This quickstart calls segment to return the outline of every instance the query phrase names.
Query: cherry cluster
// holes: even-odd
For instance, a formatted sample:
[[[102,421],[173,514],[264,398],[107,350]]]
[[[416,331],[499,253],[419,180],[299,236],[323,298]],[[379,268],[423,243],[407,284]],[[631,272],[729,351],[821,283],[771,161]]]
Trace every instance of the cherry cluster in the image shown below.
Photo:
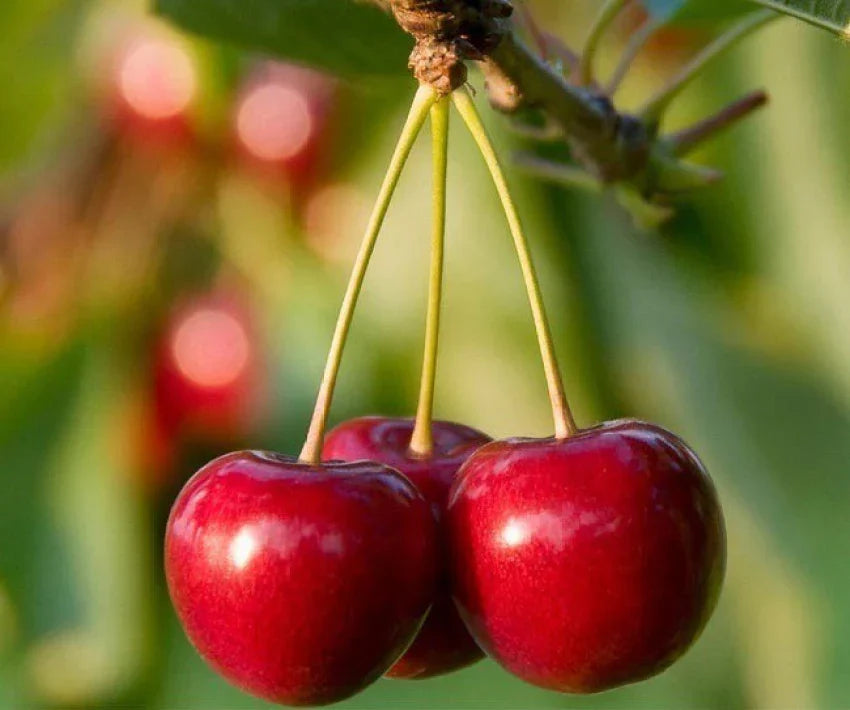
[[[371,218],[343,304],[306,442],[299,458],[257,451],[232,452],[209,463],[191,479],[175,501],[166,531],[165,566],[172,601],[189,637],[203,657],[231,682],[263,698],[289,705],[322,705],[350,697],[382,676],[415,680],[455,671],[488,655],[519,678],[545,688],[572,693],[596,692],[650,677],[668,667],[696,640],[715,606],[725,569],[725,531],[717,494],[699,458],[681,439],[661,427],[635,420],[615,421],[584,429],[577,428],[566,399],[528,246],[498,160],[465,88],[443,98],[424,85],[417,94]],[[555,437],[493,441],[477,429],[432,418],[445,222],[448,111],[453,103],[479,146],[502,199],[529,294],[553,410]],[[412,144],[430,115],[434,148],[433,247],[421,395],[415,419],[364,417],[345,422],[325,435],[325,426],[346,336],[375,239]]]

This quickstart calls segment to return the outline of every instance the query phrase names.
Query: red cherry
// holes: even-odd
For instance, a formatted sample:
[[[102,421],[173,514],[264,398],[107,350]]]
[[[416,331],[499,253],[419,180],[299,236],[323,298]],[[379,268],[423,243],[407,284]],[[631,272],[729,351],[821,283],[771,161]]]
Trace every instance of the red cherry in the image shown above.
[[[197,71],[191,55],[176,38],[150,30],[139,30],[121,45],[114,58],[111,90],[113,111],[116,124],[124,133],[137,138],[180,142],[185,140],[190,132],[190,112],[197,93]]]
[[[259,406],[260,388],[263,376],[256,336],[248,309],[236,299],[224,294],[205,294],[190,299],[176,307],[168,322],[155,355],[154,372],[154,391],[157,414],[165,430],[183,432],[196,436],[236,438],[250,428],[252,418]]]
[[[616,421],[580,432],[565,440],[514,439],[486,445],[462,466],[451,492],[447,516],[457,605],[475,639],[506,669],[533,684],[563,692],[592,693],[649,677],[665,669],[695,641],[715,606],[725,569],[725,534],[721,510],[713,484],[695,454],[678,438],[662,428],[637,421]]]
[[[327,435],[323,450],[323,458],[352,461],[373,459],[403,472],[417,487],[427,499],[438,522],[443,518],[450,487],[458,469],[474,451],[491,440],[485,434],[460,424],[438,421],[433,423],[434,453],[428,458],[416,457],[409,449],[414,424],[412,420],[374,417],[363,417],[343,423]],[[438,594],[427,620],[413,644],[387,673],[390,677],[412,679],[426,678],[462,668],[482,658],[483,654],[467,632],[451,600],[447,572],[444,568]]]
[[[226,678],[249,692],[272,701],[293,705],[319,705],[347,698],[379,678],[408,646],[423,620],[433,597],[436,574],[436,543],[434,523],[426,501],[407,479],[389,467],[370,462],[311,465],[274,454],[239,451],[212,461],[191,479],[174,503],[166,533],[165,562],[169,591],[181,622],[200,654]]]
[[[329,118],[333,88],[331,79],[317,72],[288,64],[268,63],[247,82],[238,100],[233,120],[233,130],[241,153],[252,165],[274,172],[280,172],[295,182],[303,182],[312,177],[320,158]]]

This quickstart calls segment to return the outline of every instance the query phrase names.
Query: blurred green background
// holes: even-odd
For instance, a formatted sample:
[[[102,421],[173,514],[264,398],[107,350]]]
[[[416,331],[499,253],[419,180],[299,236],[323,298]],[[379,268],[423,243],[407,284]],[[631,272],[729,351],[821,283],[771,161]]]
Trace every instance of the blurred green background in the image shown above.
[[[350,82],[302,74],[252,55],[182,35],[150,17],[142,3],[86,0],[4,0],[0,13],[0,707],[258,708],[265,705],[230,687],[203,664],[185,639],[167,599],[160,562],[162,530],[171,500],[192,471],[213,455],[245,446],[295,453],[302,441],[347,271],[413,87],[409,79]],[[727,171],[724,182],[682,201],[674,218],[658,232],[641,231],[609,200],[542,184],[512,171],[543,282],[569,390],[582,424],[626,415],[650,418],[683,435],[703,457],[720,490],[729,527],[729,570],[719,608],[703,636],[686,657],[657,679],[591,698],[563,697],[525,685],[489,662],[427,683],[382,680],[341,708],[850,708],[850,442],[850,50],[839,41],[793,20],[781,20],[718,62],[676,103],[668,125],[684,125],[755,87],[767,87],[770,107],[703,150],[698,158]],[[519,272],[494,192],[468,137],[453,122],[445,316],[436,412],[500,436],[550,434],[544,383]],[[375,255],[341,375],[332,421],[367,413],[408,416],[415,408],[425,303],[430,169],[426,140],[412,155]],[[665,32],[643,54],[618,99],[634,107],[710,35],[713,28],[695,25]],[[545,27],[576,45],[595,10],[592,0],[537,0],[529,3]],[[251,92],[270,83],[301,96],[274,126],[268,105],[251,121]],[[488,120],[504,153],[530,149],[488,110]],[[607,44],[600,66],[610,71],[631,27],[625,21]]]

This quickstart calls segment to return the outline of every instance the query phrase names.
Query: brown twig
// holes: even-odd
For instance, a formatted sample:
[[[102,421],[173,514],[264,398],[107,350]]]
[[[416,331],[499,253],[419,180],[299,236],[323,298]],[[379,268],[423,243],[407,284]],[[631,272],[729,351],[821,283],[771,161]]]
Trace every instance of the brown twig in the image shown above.
[[[547,41],[544,57],[530,48],[518,37],[512,22],[507,19],[512,8],[508,0],[389,0],[400,26],[416,38],[417,44],[411,59],[414,74],[441,94],[453,90],[466,79],[465,66],[468,61],[476,61],[484,74],[490,103],[501,112],[513,113],[522,108],[539,109],[560,128],[571,150],[573,159],[594,179],[606,184],[625,183],[649,198],[664,191],[666,186],[697,185],[710,183],[716,174],[681,163],[667,141],[657,135],[658,120],[669,102],[706,62],[767,21],[768,15],[756,12],[720,38],[690,63],[635,116],[619,111],[608,95],[596,86],[581,86],[546,60],[560,44]],[[565,63],[574,63],[573,53],[565,55]]]
[[[751,93],[725,107],[715,114],[675,133],[669,135],[666,139],[675,155],[684,156],[702,143],[716,135],[767,104],[768,96],[766,92],[759,90]]]
[[[606,182],[627,179],[641,170],[647,163],[651,139],[639,121],[617,111],[609,99],[594,89],[575,86],[532,52],[520,40],[508,33],[480,64],[486,79],[491,102],[498,109],[511,113],[524,106],[541,108],[562,127],[576,159],[593,175]]]

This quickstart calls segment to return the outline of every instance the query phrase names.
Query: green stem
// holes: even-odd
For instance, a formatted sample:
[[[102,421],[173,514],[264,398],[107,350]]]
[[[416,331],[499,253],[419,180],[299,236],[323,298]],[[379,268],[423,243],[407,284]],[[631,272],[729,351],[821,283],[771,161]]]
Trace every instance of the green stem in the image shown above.
[[[433,451],[433,437],[432,428],[434,395],[439,338],[444,262],[444,251],[446,216],[446,196],[449,117],[449,102],[447,98],[443,98],[431,107],[432,146],[433,162],[431,262],[429,276],[429,290],[423,363],[419,399],[415,423],[410,444],[410,452],[419,457],[429,457]]]
[[[772,20],[778,18],[778,14],[770,10],[761,10],[749,14],[738,23],[707,46],[685,65],[678,72],[639,112],[640,117],[649,122],[657,122],[672,101],[710,62],[728,49]]]
[[[629,0],[605,0],[603,5],[592,26],[581,55],[580,66],[580,75],[582,83],[587,86],[593,84],[593,62],[600,42],[605,32]]]
[[[423,85],[419,87],[397,144],[362,241],[342,303],[307,436],[299,458],[306,463],[316,463],[320,462],[326,424],[345,344],[358,298],[378,235],[403,168],[431,107],[438,98],[431,88]]]
[[[468,91],[464,89],[452,93],[454,103],[475,141],[490,172],[504,209],[517,252],[531,307],[546,378],[555,427],[555,436],[560,439],[566,438],[576,432],[577,428],[565,394],[538,280],[520,218],[505,178],[499,159]]]

